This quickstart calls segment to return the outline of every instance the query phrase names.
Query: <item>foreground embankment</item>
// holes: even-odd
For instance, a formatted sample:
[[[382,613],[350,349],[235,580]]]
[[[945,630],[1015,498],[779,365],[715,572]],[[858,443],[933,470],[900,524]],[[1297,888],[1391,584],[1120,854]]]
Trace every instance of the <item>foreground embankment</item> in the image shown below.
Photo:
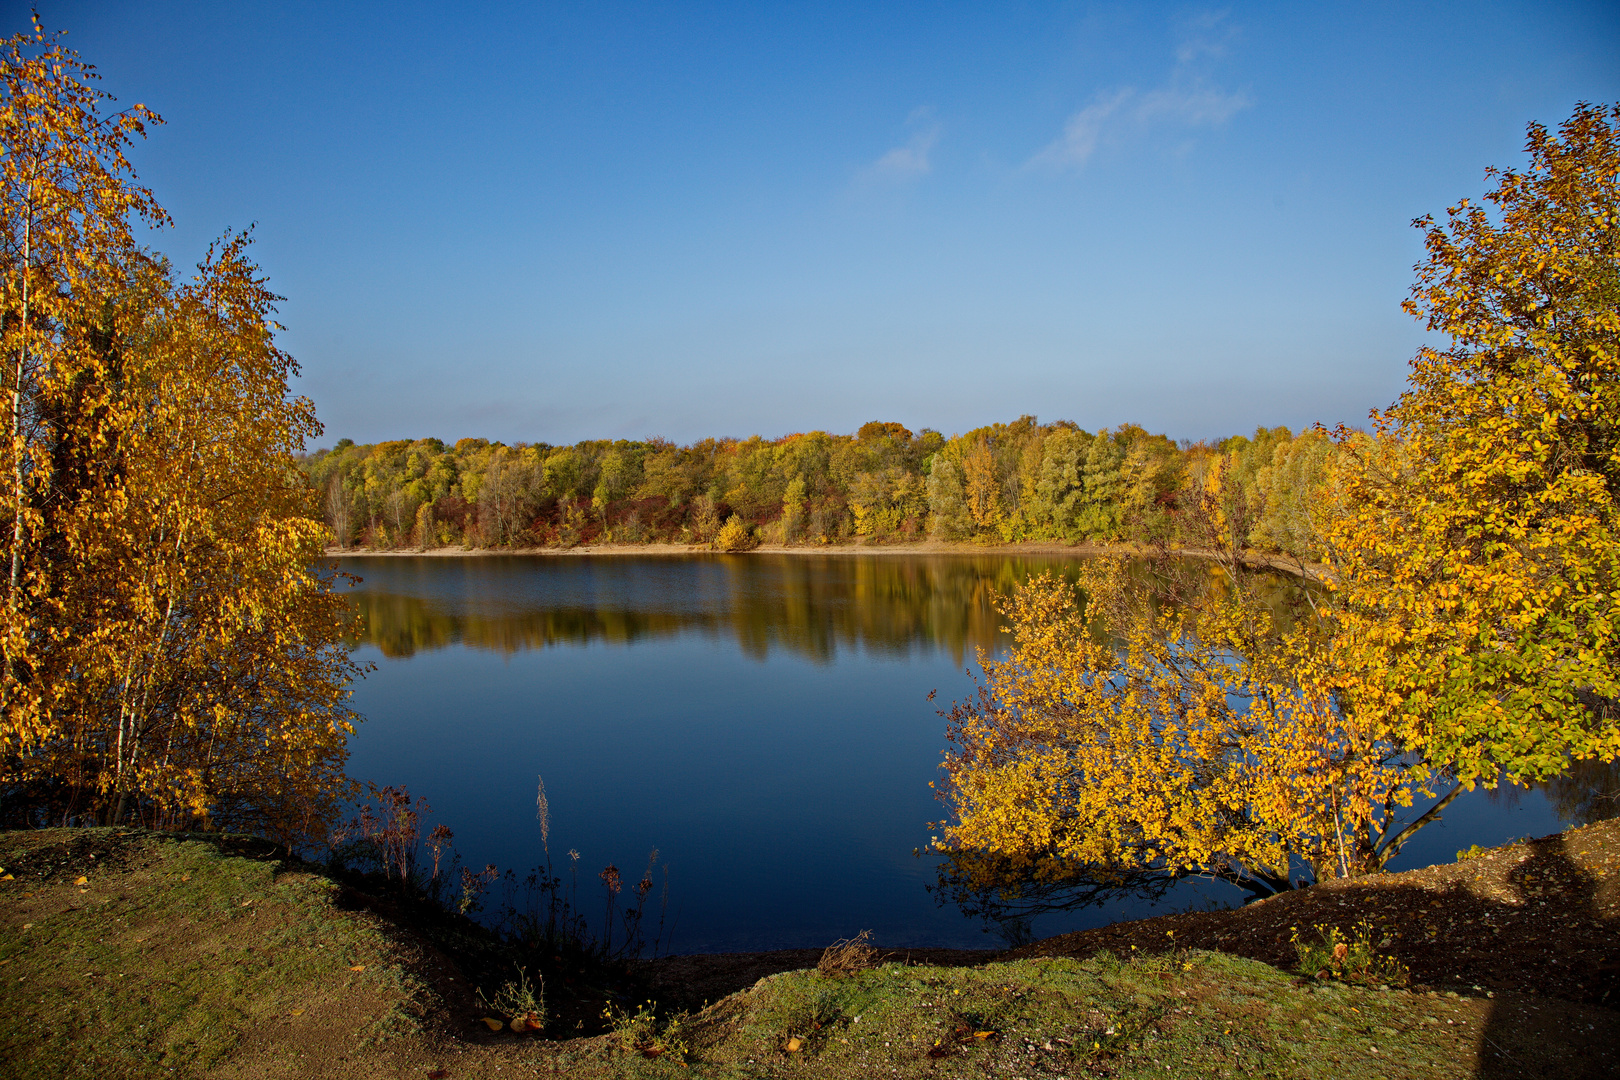
[[[7,1076],[446,1077],[577,1076],[957,1076],[1602,1077],[1620,1069],[1620,823],[1608,822],[1487,852],[1467,861],[1360,882],[1330,883],[1231,911],[1180,914],[1049,939],[1011,953],[879,952],[820,973],[817,952],[672,957],[627,968],[553,969],[539,988],[548,1018],[543,1030],[517,1032],[499,1006],[504,944],[474,925],[368,879],[336,880],[257,839],[122,830],[57,830],[0,833],[0,1074]],[[1407,986],[1298,975],[1294,938],[1319,936],[1319,927],[1338,928],[1410,970]]]

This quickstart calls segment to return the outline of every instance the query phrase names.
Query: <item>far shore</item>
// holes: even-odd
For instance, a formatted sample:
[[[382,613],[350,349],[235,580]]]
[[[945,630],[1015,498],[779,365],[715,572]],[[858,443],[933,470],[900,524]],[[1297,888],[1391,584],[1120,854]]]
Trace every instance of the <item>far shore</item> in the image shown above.
[[[847,542],[835,544],[787,545],[761,545],[742,552],[720,552],[704,544],[648,543],[613,543],[555,547],[472,548],[456,545],[427,549],[408,548],[381,550],[328,547],[325,554],[330,557],[474,558],[493,556],[560,557],[597,556],[683,556],[696,555],[889,556],[942,555],[953,556],[1004,555],[1086,557],[1109,555],[1140,556],[1148,549],[1136,544],[1085,542],[1073,544],[1046,542],[990,544],[928,540],[890,543]],[[1327,580],[1331,574],[1326,566],[1271,553],[1248,551],[1241,556],[1246,565],[1265,567],[1319,581]],[[1200,548],[1172,548],[1168,553],[1183,557],[1213,559],[1218,553]]]

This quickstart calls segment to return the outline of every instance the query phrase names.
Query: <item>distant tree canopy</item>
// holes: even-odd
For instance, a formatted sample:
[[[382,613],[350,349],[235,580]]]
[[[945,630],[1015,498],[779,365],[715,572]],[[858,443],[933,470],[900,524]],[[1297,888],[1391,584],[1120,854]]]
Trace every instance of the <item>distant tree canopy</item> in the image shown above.
[[[1042,424],[1029,416],[947,438],[928,428],[914,434],[897,422],[869,422],[853,436],[811,432],[774,439],[708,439],[682,447],[664,440],[505,445],[467,438],[450,446],[436,439],[356,445],[347,440],[302,459],[301,466],[322,494],[326,517],[339,546],[373,549],[441,547],[566,546],[589,542],[714,542],[733,517],[760,543],[825,545],[858,537],[875,542],[936,538],[980,542],[1189,541],[1181,508],[1217,467],[1262,507],[1239,540],[1243,545],[1313,561],[1321,555],[1313,513],[1334,443],[1321,433],[1262,428],[1252,436],[1183,446],[1131,424],[1091,434],[1066,421]]]

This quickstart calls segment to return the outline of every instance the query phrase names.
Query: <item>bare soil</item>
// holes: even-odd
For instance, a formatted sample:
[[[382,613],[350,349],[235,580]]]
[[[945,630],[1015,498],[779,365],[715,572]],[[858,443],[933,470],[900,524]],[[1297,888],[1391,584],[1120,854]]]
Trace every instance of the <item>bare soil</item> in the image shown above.
[[[1087,956],[1105,948],[1117,953],[1186,947],[1222,951],[1289,969],[1296,961],[1292,931],[1326,924],[1345,928],[1364,918],[1390,943],[1383,949],[1409,967],[1415,982],[1449,990],[1510,990],[1612,1007],[1620,1006],[1620,819],[1495,849],[1465,861],[1375,877],[1329,882],[1253,903],[1236,910],[1168,915],[1050,938],[1005,954],[1006,959],[1040,956]]]

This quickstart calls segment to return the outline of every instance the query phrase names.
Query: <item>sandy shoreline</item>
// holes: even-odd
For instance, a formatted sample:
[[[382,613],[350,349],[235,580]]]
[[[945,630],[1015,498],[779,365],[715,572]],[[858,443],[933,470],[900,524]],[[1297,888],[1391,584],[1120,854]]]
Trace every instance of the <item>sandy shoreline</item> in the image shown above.
[[[540,547],[477,549],[454,546],[422,550],[410,549],[377,550],[328,548],[325,555],[336,558],[353,557],[473,558],[499,556],[552,557],[563,558],[587,556],[683,557],[692,555],[889,556],[945,555],[950,556],[1014,555],[1037,556],[1092,557],[1109,554],[1130,556],[1142,554],[1144,549],[1136,545],[1087,542],[1075,544],[1044,542],[1008,544],[984,544],[931,540],[927,541],[875,544],[854,543],[819,545],[762,545],[744,552],[722,553],[702,544],[672,544],[668,543],[580,545],[572,548]],[[1248,552],[1243,555],[1245,564],[1265,567],[1318,580],[1326,580],[1328,568],[1269,553]],[[1175,548],[1170,553],[1189,558],[1214,558],[1216,553],[1204,549]]]
[[[580,545],[573,547],[471,548],[452,546],[430,549],[397,549],[383,550],[326,548],[326,554],[333,557],[378,556],[442,557],[527,556],[642,556],[708,554],[857,555],[956,555],[1011,554],[1092,556],[1110,553],[1133,554],[1137,549],[1128,546],[1091,543],[1071,545],[1054,543],[1006,544],[989,545],[943,541],[921,541],[889,544],[763,545],[741,552],[719,552],[704,544],[646,543],[641,544],[619,543]]]

